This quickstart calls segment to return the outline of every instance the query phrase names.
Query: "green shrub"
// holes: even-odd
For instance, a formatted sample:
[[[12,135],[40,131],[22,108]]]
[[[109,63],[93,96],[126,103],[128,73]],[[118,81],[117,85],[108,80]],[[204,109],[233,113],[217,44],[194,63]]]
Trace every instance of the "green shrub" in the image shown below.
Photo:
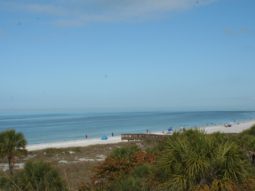
[[[255,136],[255,126],[254,124],[251,128],[246,130],[241,133],[243,135],[247,134],[245,135],[251,135]]]
[[[247,157],[244,157],[243,153],[236,143],[232,141],[224,135],[219,134],[207,135],[203,132],[196,130],[190,130],[176,134],[166,142],[166,147],[159,160],[158,167],[161,172],[160,180],[158,179],[161,183],[162,188],[178,191],[190,191],[196,189],[200,184],[210,188],[217,181],[221,186],[217,190],[226,190],[226,186],[230,184],[232,185],[233,190],[238,190],[244,181],[251,175],[249,171],[252,168]]]
[[[62,191],[66,190],[64,183],[61,178],[57,170],[47,163],[40,161],[31,161],[27,163],[26,163],[24,169],[13,176],[2,176],[0,180],[0,188],[7,191],[58,191]]]

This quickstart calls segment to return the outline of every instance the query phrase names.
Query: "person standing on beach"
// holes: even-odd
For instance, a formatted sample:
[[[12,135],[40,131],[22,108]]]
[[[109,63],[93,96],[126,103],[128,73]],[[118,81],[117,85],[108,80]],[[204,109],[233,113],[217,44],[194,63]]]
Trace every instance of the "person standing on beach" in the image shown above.
[[[112,137],[114,137],[114,133],[112,131]]]
[[[88,137],[86,133],[85,135],[85,139],[89,138]]]

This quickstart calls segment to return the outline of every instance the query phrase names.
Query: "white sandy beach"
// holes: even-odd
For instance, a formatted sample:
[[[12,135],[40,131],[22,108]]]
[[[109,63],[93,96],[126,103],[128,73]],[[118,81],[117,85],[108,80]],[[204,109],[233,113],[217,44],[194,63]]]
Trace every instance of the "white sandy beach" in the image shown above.
[[[60,148],[77,147],[83,147],[92,145],[107,144],[111,144],[118,143],[122,142],[121,137],[122,136],[117,136],[113,137],[109,137],[108,140],[102,140],[99,138],[88,139],[78,140],[68,141],[52,143],[46,143],[30,145],[27,146],[27,150],[30,151],[40,150],[50,148]]]
[[[233,123],[231,127],[225,127],[224,125],[220,125],[204,127],[203,129],[204,129],[206,133],[212,133],[216,132],[227,133],[239,133],[247,129],[248,129],[254,125],[255,125],[255,120],[251,120],[253,121],[248,121],[240,123]]]
[[[27,146],[27,150],[30,151],[40,150],[50,148],[59,148],[78,147],[83,147],[92,145],[105,144],[110,144],[123,142],[125,142],[121,140],[121,136],[117,136],[113,137],[109,137],[108,140],[101,140],[100,138],[88,139],[80,140],[68,141],[52,143],[46,143],[30,145]],[[251,120],[253,121],[249,121],[240,123],[236,123],[232,124],[232,127],[226,127],[223,125],[209,126],[205,127],[201,127],[200,129],[205,130],[206,133],[223,132],[221,133],[239,133],[245,130],[250,128],[251,126],[255,124],[255,120]]]

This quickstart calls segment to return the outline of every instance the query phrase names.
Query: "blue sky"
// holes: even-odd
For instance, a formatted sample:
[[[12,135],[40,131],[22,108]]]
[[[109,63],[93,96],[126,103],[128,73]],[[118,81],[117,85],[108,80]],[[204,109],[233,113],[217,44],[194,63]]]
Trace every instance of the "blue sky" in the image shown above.
[[[51,111],[66,110],[101,111],[172,110],[255,110],[255,90],[254,86],[255,78],[255,0],[249,0],[139,0],[71,0],[0,0],[0,110],[5,111],[34,110],[47,110]]]

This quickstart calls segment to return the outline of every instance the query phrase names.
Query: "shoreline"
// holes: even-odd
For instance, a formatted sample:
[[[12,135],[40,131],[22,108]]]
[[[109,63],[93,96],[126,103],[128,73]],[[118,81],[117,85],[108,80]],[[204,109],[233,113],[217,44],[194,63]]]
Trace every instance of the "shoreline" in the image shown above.
[[[45,143],[36,144],[28,145],[27,148],[28,151],[34,151],[46,149],[53,148],[60,148],[79,147],[84,147],[93,145],[112,144],[123,142],[126,142],[121,140],[121,136],[115,136],[113,137],[108,137],[108,139],[106,140],[102,140],[99,138],[95,138],[79,140],[65,141],[61,142]]]
[[[127,142],[122,140],[120,135],[118,136],[110,137],[106,140],[101,140],[100,138],[96,138],[79,140],[67,141],[51,143],[45,143],[28,145],[27,148],[28,151],[35,151],[52,148],[59,148],[80,147],[84,147],[94,145],[110,144],[114,144],[123,142]],[[231,127],[226,127],[223,125],[216,125],[212,126],[198,127],[194,129],[197,129],[203,130],[208,134],[217,132],[226,133],[239,133],[255,125],[255,121],[253,118],[253,120],[237,123],[233,123]],[[162,134],[162,132],[153,132],[150,134]]]
[[[231,127],[226,127],[223,125],[219,125],[204,127],[199,128],[205,130],[205,132],[209,134],[212,133],[218,132],[223,133],[240,133],[250,128],[254,125],[255,125],[255,119],[253,119],[251,120],[242,122],[234,123],[233,123]]]

